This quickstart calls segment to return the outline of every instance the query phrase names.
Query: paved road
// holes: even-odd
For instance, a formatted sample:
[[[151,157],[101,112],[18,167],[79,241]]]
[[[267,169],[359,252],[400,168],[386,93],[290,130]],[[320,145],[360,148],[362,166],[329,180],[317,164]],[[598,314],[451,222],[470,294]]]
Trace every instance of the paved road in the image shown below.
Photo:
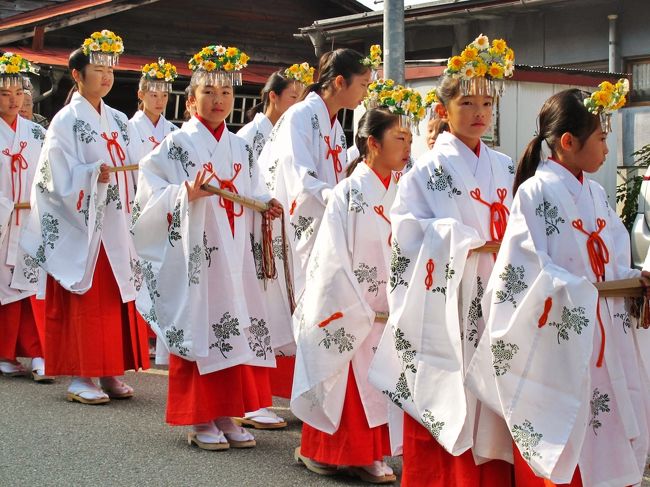
[[[98,406],[86,406],[66,402],[64,393],[69,380],[62,379],[51,385],[39,385],[26,378],[0,378],[0,487],[82,486],[178,486],[245,487],[367,485],[344,476],[325,478],[313,474],[293,461],[293,450],[300,442],[300,422],[287,410],[287,401],[278,400],[276,413],[286,418],[289,424],[287,429],[273,432],[253,431],[259,445],[251,450],[232,450],[221,452],[207,452],[188,447],[186,440],[187,428],[165,426],[166,376],[153,373],[128,373],[125,380],[137,390],[134,399]],[[394,468],[399,469],[401,461],[390,461]]]
[[[293,450],[300,442],[300,422],[287,410],[287,401],[277,399],[275,411],[287,419],[289,427],[281,431],[253,431],[259,444],[255,449],[208,452],[189,447],[186,442],[186,428],[174,428],[164,425],[164,415],[167,379],[163,371],[156,370],[146,373],[127,373],[126,381],[136,389],[136,397],[126,401],[114,401],[104,406],[85,406],[66,402],[64,393],[69,380],[63,378],[51,385],[39,385],[26,378],[0,378],[0,487],[82,486],[144,486],[277,487],[283,486],[320,487],[368,485],[344,476],[325,478],[314,475],[293,461]],[[391,459],[390,464],[398,473],[401,467],[400,459]],[[650,487],[650,476],[646,476],[643,486]]]

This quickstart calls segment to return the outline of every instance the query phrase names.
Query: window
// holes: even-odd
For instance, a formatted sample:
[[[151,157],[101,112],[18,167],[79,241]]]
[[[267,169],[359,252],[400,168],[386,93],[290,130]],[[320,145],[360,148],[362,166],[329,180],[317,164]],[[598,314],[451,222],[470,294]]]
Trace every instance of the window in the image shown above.
[[[650,103],[650,58],[645,58],[643,59],[631,60],[626,63],[626,72],[632,73],[632,83],[630,97],[630,101],[634,103]]]

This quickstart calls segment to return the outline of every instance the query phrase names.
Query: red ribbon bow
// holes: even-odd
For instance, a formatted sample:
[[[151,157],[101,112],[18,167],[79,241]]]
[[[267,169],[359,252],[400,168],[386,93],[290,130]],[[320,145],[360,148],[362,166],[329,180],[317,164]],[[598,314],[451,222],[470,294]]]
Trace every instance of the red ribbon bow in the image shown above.
[[[19,203],[22,195],[22,171],[28,169],[28,164],[22,153],[27,146],[27,142],[21,141],[19,144],[20,149],[17,153],[13,154],[10,152],[9,148],[4,149],[2,153],[5,155],[10,157],[10,164],[12,175],[12,198],[15,203]],[[16,194],[15,185],[15,179],[14,174],[18,172],[18,191]],[[20,209],[15,209],[16,217],[16,224],[19,225],[19,215]]]
[[[430,290],[433,284],[433,273],[435,268],[433,259],[429,259],[426,265],[426,269],[427,273],[424,283],[425,281],[426,291]]]
[[[119,160],[119,165],[124,166],[124,162],[126,159],[126,155],[123,149],[117,140],[118,134],[117,132],[111,132],[111,136],[110,139],[105,132],[102,132],[101,136],[106,142],[107,149],[114,167],[118,167],[118,162]],[[124,182],[126,198],[126,208],[128,213],[130,213],[130,205],[128,181],[128,175],[126,171],[123,171]],[[117,172],[115,175],[119,191],[119,178]]]
[[[343,170],[339,156],[342,151],[342,147],[337,144],[333,147],[330,144],[330,136],[324,136],[324,140],[328,147],[326,158],[329,158],[331,154],[336,179],[337,183],[339,181],[338,176]]]
[[[388,223],[389,227],[391,225],[391,221],[385,216],[383,204],[378,206],[374,206],[373,208],[376,214],[380,216],[384,221]],[[392,243],[392,233],[393,232],[389,233],[388,242],[388,246],[391,247]]]
[[[482,199],[480,189],[477,188],[469,192],[472,198],[490,208],[490,232],[492,240],[497,241],[501,241],[505,233],[509,212],[508,208],[503,204],[507,195],[507,188],[498,188],[496,192],[499,199],[498,202],[489,203]]]
[[[160,142],[157,141],[153,135],[152,135],[147,139],[154,144],[154,150],[159,144],[160,146]]]
[[[234,182],[242,168],[241,163],[233,163],[234,174],[232,178],[228,179],[221,179],[214,170],[211,162],[203,164],[203,168],[210,173],[212,173],[219,184],[220,189],[227,190],[235,194],[238,194],[238,190]],[[232,233],[234,236],[234,218],[242,216],[244,208],[240,205],[239,211],[235,212],[234,207],[234,203],[222,197],[219,197],[219,205],[226,210]]]

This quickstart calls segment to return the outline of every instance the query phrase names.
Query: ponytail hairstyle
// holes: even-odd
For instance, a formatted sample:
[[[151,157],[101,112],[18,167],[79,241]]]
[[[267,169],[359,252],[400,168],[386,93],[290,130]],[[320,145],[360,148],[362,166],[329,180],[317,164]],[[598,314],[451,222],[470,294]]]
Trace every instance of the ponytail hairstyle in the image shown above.
[[[366,111],[360,120],[355,138],[355,144],[359,151],[359,156],[352,161],[348,166],[346,170],[346,176],[349,177],[360,162],[369,156],[368,140],[371,136],[379,141],[383,140],[385,132],[395,125],[399,123],[399,115],[392,113],[388,108],[382,107],[378,108],[372,108]]]
[[[265,85],[260,93],[261,97],[261,101],[248,110],[246,112],[246,121],[250,123],[257,113],[266,112],[270,101],[270,93],[273,92],[280,97],[282,93],[294,80],[287,78],[284,73],[284,70],[280,69],[269,76]]]
[[[546,142],[551,151],[551,155],[555,157],[562,135],[567,132],[576,137],[582,146],[595,130],[601,126],[598,115],[591,114],[584,105],[584,101],[590,94],[577,89],[569,89],[557,93],[547,99],[542,107],[538,117],[538,132],[529,143],[520,159],[514,179],[513,190],[513,195],[522,183],[533,176],[541,160],[542,143]]]
[[[326,53],[321,56],[318,69],[318,80],[307,87],[303,96],[303,100],[310,92],[315,92],[319,94],[324,90],[329,88],[337,76],[342,76],[349,85],[354,75],[363,75],[371,69],[362,63],[364,56],[355,50],[346,48],[341,48]]]
[[[70,54],[68,63],[68,67],[71,73],[73,69],[79,71],[83,78],[85,67],[90,63],[90,59],[88,55],[84,54],[82,48],[77,48]],[[73,86],[68,93],[64,105],[69,104],[72,96],[78,89],[76,82],[75,81]]]

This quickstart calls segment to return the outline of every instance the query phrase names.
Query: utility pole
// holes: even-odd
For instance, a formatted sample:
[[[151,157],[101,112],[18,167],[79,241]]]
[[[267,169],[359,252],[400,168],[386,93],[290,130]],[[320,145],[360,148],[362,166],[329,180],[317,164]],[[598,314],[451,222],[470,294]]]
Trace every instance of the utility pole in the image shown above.
[[[404,16],[404,0],[384,0],[383,31],[384,71],[383,77],[392,79],[397,83],[404,84],[405,80],[405,71],[404,67],[405,59],[405,39]]]

